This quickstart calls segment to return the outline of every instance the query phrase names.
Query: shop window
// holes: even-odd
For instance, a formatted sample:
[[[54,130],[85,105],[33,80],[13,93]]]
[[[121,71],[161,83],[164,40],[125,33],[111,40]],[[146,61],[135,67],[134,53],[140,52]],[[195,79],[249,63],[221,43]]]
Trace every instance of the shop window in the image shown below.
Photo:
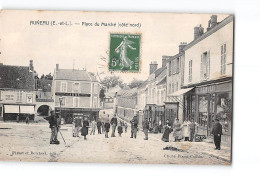
[[[79,97],[73,97],[73,106],[75,107],[79,107]]]
[[[207,126],[208,114],[208,104],[207,95],[202,95],[204,96],[199,96],[199,116],[198,121],[199,125],[207,127],[205,126]]]
[[[231,134],[231,130],[232,112],[232,102],[231,98],[230,93],[224,93],[222,94],[218,94],[217,97],[217,103],[216,116],[220,121],[220,122],[222,125],[223,129],[223,133],[226,134]]]
[[[226,72],[226,44],[223,44],[221,47],[221,74],[225,74]]]

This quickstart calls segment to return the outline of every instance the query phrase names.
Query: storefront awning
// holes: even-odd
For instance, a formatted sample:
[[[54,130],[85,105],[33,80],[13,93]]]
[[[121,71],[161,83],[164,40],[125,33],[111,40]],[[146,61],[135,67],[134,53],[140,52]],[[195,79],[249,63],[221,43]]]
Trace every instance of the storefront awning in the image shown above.
[[[19,105],[4,105],[4,112],[7,113],[19,113]]]
[[[169,95],[170,97],[174,97],[182,95],[192,90],[194,87],[191,88],[181,89]]]
[[[27,114],[34,114],[34,106],[20,106],[20,113]]]

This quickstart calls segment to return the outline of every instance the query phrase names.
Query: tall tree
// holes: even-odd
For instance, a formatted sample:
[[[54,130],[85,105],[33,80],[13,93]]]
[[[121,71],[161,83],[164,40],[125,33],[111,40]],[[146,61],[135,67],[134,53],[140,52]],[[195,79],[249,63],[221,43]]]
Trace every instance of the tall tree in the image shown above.
[[[131,88],[139,87],[144,81],[143,80],[139,80],[135,78],[134,78],[129,85],[130,89]]]
[[[110,88],[117,86],[117,85],[121,87],[123,86],[123,82],[121,78],[118,76],[107,76],[101,81],[101,85],[102,84],[109,89]]]

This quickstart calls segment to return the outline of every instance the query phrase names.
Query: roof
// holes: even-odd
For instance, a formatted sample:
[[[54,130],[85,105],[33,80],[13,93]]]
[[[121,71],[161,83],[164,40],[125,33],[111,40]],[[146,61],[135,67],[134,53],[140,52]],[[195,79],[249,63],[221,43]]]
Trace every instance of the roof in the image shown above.
[[[202,35],[185,46],[183,49],[185,51],[192,47],[193,46],[207,37],[214,33],[218,30],[222,28],[228,24],[233,21],[234,16],[232,15],[229,16],[220,22],[215,26],[211,29],[206,32]]]
[[[60,69],[54,73],[56,74],[54,79],[59,80],[65,80],[82,81],[97,81],[97,79],[94,73],[88,72],[85,70],[81,70],[65,69]]]
[[[180,52],[182,53],[179,53],[173,56],[169,56],[169,59],[166,61],[169,62],[177,58],[178,58],[184,54],[184,52]]]
[[[166,75],[161,81],[157,83],[157,85],[161,85],[166,84]]]
[[[33,72],[30,72],[29,70],[29,66],[16,66],[4,65],[0,65],[0,88],[15,89],[26,89],[33,90],[34,88],[34,81]]]
[[[156,79],[166,68],[166,66],[165,66],[163,67],[162,67],[154,71],[155,77]]]
[[[125,97],[132,96],[130,97],[135,96],[137,95],[137,88],[133,88],[133,89],[126,90],[122,90],[117,93],[117,96],[123,96]]]

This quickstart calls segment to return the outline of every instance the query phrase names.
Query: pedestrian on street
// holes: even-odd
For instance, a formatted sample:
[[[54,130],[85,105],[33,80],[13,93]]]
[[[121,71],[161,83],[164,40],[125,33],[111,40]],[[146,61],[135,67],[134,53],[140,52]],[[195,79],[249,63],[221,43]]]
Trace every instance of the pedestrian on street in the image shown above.
[[[107,119],[104,125],[105,131],[105,138],[109,138],[108,135],[110,127],[109,119],[108,121]]]
[[[190,125],[189,127],[190,123],[187,119],[183,122],[182,129],[183,129],[183,133],[184,141],[189,141],[190,137]]]
[[[78,137],[79,137],[79,132],[82,126],[82,121],[80,117],[78,116],[76,116],[74,120],[75,128],[75,135],[73,136]]]
[[[136,114],[130,122],[131,124],[131,137],[129,138],[135,138],[136,140],[138,128],[138,122]]]
[[[162,141],[167,142],[169,142],[169,136],[170,134],[173,130],[170,125],[168,118],[166,121],[166,125],[162,128],[164,128],[164,132],[162,137]]]
[[[97,123],[98,134],[101,134],[101,128],[102,124],[100,120],[98,120]]]
[[[221,149],[220,145],[221,147],[221,135],[223,135],[222,130],[222,126],[219,122],[219,119],[215,119],[216,123],[214,125],[212,131],[213,136],[214,134],[214,141],[216,148],[216,150],[220,150]]]
[[[25,119],[27,125],[29,125],[29,115],[27,115],[26,117],[26,121]]]
[[[193,118],[192,121],[189,126],[190,128],[190,142],[194,142],[193,141],[195,137],[195,134],[196,128],[198,125]]]
[[[19,113],[18,115],[17,113],[16,122],[19,123],[20,117]]]
[[[92,129],[90,135],[95,135],[95,131],[97,124],[95,120],[93,119],[91,123],[91,127]]]
[[[174,139],[175,137],[175,142],[179,142],[182,138],[182,126],[180,122],[179,123],[179,119],[176,119],[175,123],[173,125],[174,132],[173,135]]]
[[[120,123],[118,127],[117,126],[119,137],[121,137],[121,135],[123,132],[123,127],[121,125]]]
[[[115,132],[117,124],[117,119],[115,113],[113,117],[111,120],[112,132],[111,137],[116,137],[115,134]]]
[[[124,124],[125,129],[125,133],[127,133],[127,130],[128,126],[126,122]]]
[[[145,118],[145,120],[143,124],[143,131],[145,135],[145,136],[144,140],[148,140],[148,135],[149,127],[149,123],[148,118]]]
[[[81,129],[81,135],[84,136],[84,140],[87,140],[86,135],[88,135],[88,131],[89,125],[88,118],[86,117],[84,117],[83,122],[83,127]]]
[[[51,111],[51,116],[49,118],[49,126],[51,129],[51,133],[50,144],[60,144],[60,143],[57,138],[58,129],[59,127],[57,119],[54,112],[55,111]]]

